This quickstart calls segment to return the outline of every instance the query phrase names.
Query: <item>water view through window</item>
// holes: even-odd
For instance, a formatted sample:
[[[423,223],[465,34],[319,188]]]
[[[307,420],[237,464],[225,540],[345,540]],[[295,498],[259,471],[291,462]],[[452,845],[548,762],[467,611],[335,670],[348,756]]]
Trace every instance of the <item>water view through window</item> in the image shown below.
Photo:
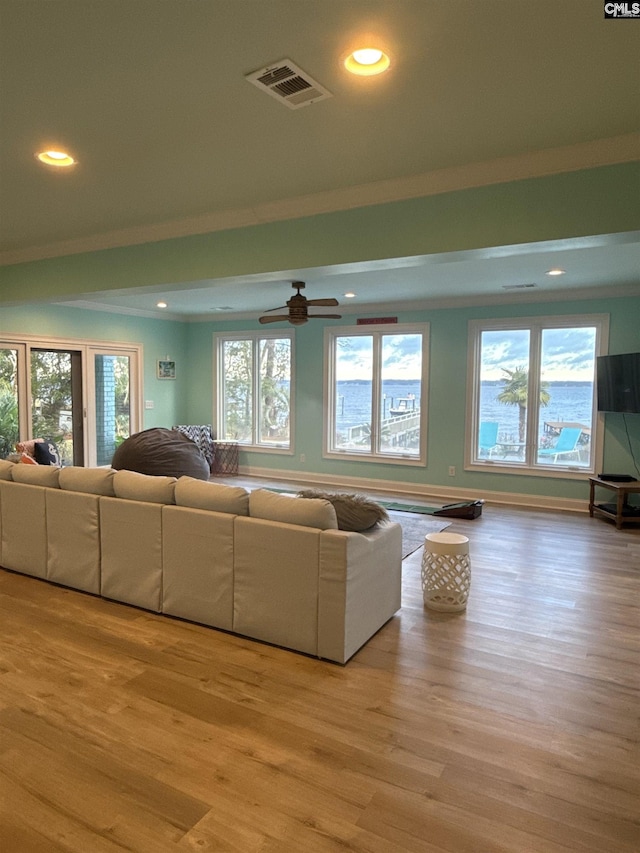
[[[423,387],[423,359],[425,330],[413,332],[408,328],[405,332],[391,333],[383,331],[333,336],[330,355],[333,377],[333,399],[332,450],[371,455],[419,458],[423,441],[423,428],[425,413]]]
[[[476,459],[508,462],[515,465],[588,468],[592,462],[592,438],[594,411],[594,380],[597,330],[595,326],[558,327],[546,328],[542,325],[524,329],[498,329],[481,331],[480,340],[480,369],[478,394]]]

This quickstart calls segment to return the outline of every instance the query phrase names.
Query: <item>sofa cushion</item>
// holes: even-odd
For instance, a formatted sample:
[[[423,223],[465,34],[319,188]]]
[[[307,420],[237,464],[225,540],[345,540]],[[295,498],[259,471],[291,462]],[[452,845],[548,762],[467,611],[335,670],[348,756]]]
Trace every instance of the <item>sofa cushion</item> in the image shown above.
[[[116,497],[151,503],[174,504],[176,477],[152,476],[130,471],[122,470],[115,473],[113,478],[114,490]]]
[[[61,463],[61,458],[58,449],[54,443],[49,441],[43,440],[35,443],[34,448],[34,455],[36,462],[40,465],[50,465],[60,467]]]
[[[388,513],[381,505],[362,495],[355,494],[333,493],[316,490],[303,490],[297,493],[299,497],[307,499],[324,499],[330,501],[336,512],[338,528],[342,530],[360,532],[371,528],[378,522],[388,520]]]
[[[15,463],[5,460],[0,460],[0,480],[12,480],[12,471]]]
[[[266,489],[259,489],[251,492],[249,498],[249,513],[251,517],[315,528],[325,530],[338,528],[336,513],[335,509],[329,501],[322,499],[315,499],[303,500],[298,497],[278,494]]]
[[[245,488],[208,482],[184,476],[178,479],[175,488],[175,505],[227,513],[245,516],[249,516],[249,493]]]
[[[126,439],[115,451],[111,464],[113,468],[119,470],[123,469],[149,475],[161,475],[174,477],[189,476],[202,480],[208,480],[210,475],[209,465],[194,442],[180,431],[163,428],[152,428],[135,434]]]
[[[12,470],[12,478],[14,482],[57,488],[59,485],[59,477],[60,469],[53,466],[44,465],[16,464]]]
[[[114,497],[114,481],[115,470],[102,468],[87,468],[76,466],[70,466],[60,470],[59,483],[60,488],[67,491]]]

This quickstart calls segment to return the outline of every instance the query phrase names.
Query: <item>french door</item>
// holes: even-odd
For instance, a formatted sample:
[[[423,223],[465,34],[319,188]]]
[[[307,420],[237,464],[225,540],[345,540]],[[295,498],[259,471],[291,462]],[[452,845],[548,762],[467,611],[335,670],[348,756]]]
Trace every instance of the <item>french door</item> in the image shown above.
[[[25,339],[0,339],[0,459],[13,451],[17,441],[33,438],[46,438],[56,443],[64,465],[109,465],[115,449],[122,440],[140,429],[141,372],[142,352],[139,345],[106,345],[98,342]]]

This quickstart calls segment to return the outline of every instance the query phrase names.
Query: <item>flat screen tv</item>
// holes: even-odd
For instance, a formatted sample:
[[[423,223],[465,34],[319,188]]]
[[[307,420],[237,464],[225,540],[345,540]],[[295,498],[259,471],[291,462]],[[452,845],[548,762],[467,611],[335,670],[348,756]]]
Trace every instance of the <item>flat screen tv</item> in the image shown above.
[[[640,352],[596,357],[597,390],[597,405],[598,411],[605,412],[640,413]]]

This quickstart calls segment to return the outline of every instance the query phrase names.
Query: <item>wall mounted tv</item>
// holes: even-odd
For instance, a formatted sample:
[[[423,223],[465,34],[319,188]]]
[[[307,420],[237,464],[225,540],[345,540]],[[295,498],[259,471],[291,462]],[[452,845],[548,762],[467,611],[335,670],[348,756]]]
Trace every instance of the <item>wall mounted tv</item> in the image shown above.
[[[640,413],[640,352],[596,357],[597,390],[597,411],[606,412]]]

